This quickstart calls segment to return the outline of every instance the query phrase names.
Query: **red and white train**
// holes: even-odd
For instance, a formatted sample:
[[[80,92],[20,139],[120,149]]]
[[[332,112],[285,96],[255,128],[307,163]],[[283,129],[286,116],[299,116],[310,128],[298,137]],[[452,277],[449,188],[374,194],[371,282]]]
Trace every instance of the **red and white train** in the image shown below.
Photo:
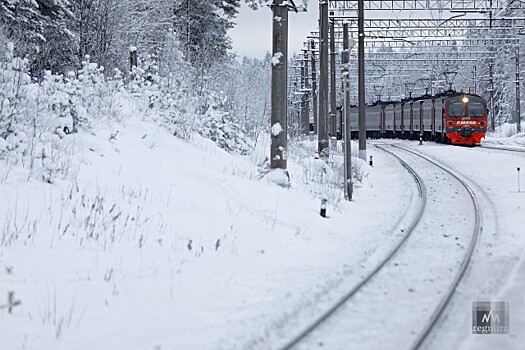
[[[488,111],[485,99],[478,95],[460,92],[448,91],[434,96],[426,95],[420,97],[410,98],[395,102],[379,102],[366,106],[366,123],[367,137],[376,138],[395,138],[418,139],[422,136],[424,140],[429,140],[460,145],[479,145],[486,132]],[[351,110],[351,122],[352,138],[358,138],[357,107],[353,106]]]

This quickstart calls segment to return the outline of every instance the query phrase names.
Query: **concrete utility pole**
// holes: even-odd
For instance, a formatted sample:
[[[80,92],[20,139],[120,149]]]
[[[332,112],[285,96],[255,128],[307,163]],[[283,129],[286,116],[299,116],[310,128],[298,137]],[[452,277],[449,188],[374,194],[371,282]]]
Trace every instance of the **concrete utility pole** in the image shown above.
[[[364,21],[364,0],[358,0],[358,112],[359,134],[359,158],[365,161],[367,157],[366,146],[366,129],[365,106],[365,44]]]
[[[330,135],[332,146],[335,147],[337,139],[337,120],[336,115],[337,111],[336,98],[336,63],[335,40],[335,25],[334,20],[331,20],[329,25],[330,31],[330,119],[331,123],[330,131]]]
[[[320,0],[320,57],[319,107],[318,122],[318,151],[320,159],[329,156],[328,115],[328,58],[328,0]]]
[[[517,128],[517,132],[520,133],[521,131],[521,118],[520,97],[520,76],[519,55],[519,45],[516,49],[516,58],[515,56],[516,64],[516,82],[515,80],[516,88],[516,114]]]
[[[490,108],[490,117],[491,125],[490,129],[493,133],[495,130],[495,123],[494,102],[494,88],[493,67],[493,63],[489,63],[489,80],[490,88],[489,86],[490,92],[489,100]]]
[[[305,86],[306,86],[305,63],[304,59],[302,57],[300,60],[300,87],[299,91],[301,98],[300,107],[301,105],[300,112],[300,117],[301,133],[308,136],[309,128],[309,124],[307,116],[306,106],[306,102],[307,98]]]
[[[304,129],[305,135],[309,135],[310,131],[310,121],[309,123],[310,116],[309,112],[310,106],[309,102],[310,98],[309,87],[309,75],[308,68],[309,64],[308,59],[308,51],[305,49],[303,53],[303,59],[302,63],[303,69],[303,78],[304,84],[303,88],[304,110],[303,119]]]
[[[352,200],[353,192],[351,157],[351,135],[350,112],[350,102],[349,79],[349,50],[350,52],[348,33],[348,23],[343,23],[343,42],[342,65],[342,76],[344,92],[344,103],[343,107],[344,123],[343,135],[344,141],[344,182],[345,200]]]
[[[287,66],[288,56],[287,52],[288,30],[288,1],[282,0],[274,0],[271,6],[273,14],[273,47],[272,70],[272,84],[271,101],[272,105],[271,126],[271,149],[270,166],[272,170],[278,168],[286,170],[287,166]]]
[[[475,65],[473,68],[473,81],[474,85],[473,89],[474,89],[473,93],[476,94],[477,92],[477,68]]]
[[[314,54],[315,45],[315,41],[311,39],[310,43],[311,63],[311,67],[312,73],[311,71],[312,87],[312,100],[313,106],[312,104],[313,117],[314,133],[318,133],[318,99],[317,82],[316,65],[315,52]]]

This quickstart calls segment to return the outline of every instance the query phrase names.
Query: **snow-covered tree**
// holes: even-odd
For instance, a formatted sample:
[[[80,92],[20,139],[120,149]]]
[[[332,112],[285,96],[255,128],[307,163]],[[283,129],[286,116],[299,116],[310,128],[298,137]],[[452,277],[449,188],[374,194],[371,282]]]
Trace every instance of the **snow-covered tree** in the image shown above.
[[[237,13],[237,9],[239,5],[239,0],[230,0],[226,1],[216,0],[205,1],[193,0],[182,0],[176,4],[174,11],[174,25],[175,29],[178,34],[187,59],[195,66],[205,68],[209,68],[212,64],[225,58],[227,54],[227,50],[231,48],[231,41],[227,35],[227,30],[233,27],[231,20]]]
[[[38,65],[50,69],[58,69],[69,65],[74,45],[73,41],[74,33],[69,29],[68,24],[72,17],[69,0],[45,0],[23,1],[4,1],[0,2],[0,22],[6,35],[16,43],[15,47],[19,55],[23,56],[27,55],[32,60],[39,60]]]

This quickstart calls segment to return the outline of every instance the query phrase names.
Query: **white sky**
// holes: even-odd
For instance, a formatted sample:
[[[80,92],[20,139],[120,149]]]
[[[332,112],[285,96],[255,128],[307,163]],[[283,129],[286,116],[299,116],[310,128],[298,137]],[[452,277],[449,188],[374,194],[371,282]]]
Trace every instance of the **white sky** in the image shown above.
[[[270,7],[263,7],[255,12],[242,3],[238,16],[235,21],[238,24],[228,32],[233,41],[233,52],[236,52],[240,57],[245,56],[257,58],[262,58],[268,50],[271,54],[272,46],[272,15]],[[318,21],[318,3],[315,1],[310,1],[308,5],[308,12],[289,12],[289,56],[294,52],[299,53],[307,36],[311,31],[316,30]],[[301,0],[297,0],[295,4],[300,4]]]
[[[262,58],[267,51],[271,52],[272,30],[272,17],[271,10],[267,5],[256,11],[251,10],[246,4],[242,3],[238,16],[234,21],[238,24],[228,32],[233,41],[233,47],[232,51],[237,53],[240,57],[245,56],[258,58]],[[289,12],[289,55],[295,52],[299,53],[307,36],[312,31],[317,30],[318,22],[319,2],[310,0],[308,3],[308,12]],[[415,13],[412,11],[387,11],[368,11],[365,16],[370,19],[385,18],[396,18],[400,19],[415,18],[447,19],[454,15],[446,11],[418,11]],[[466,18],[480,18],[484,15],[467,13]],[[302,4],[302,0],[295,0],[296,5]]]

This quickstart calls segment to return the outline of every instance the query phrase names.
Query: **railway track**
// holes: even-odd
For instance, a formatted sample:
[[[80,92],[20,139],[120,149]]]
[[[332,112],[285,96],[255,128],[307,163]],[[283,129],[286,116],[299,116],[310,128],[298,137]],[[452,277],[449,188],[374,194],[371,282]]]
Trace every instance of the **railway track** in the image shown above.
[[[280,349],[290,349],[298,347],[306,342],[318,332],[323,333],[321,328],[328,327],[328,323],[339,318],[344,318],[343,315],[338,315],[350,302],[354,302],[355,296],[366,288],[376,280],[380,280],[379,275],[382,271],[397,265],[391,262],[395,259],[400,259],[399,255],[408,249],[400,249],[406,246],[413,234],[421,223],[428,200],[427,188],[423,180],[416,170],[412,167],[401,157],[394,152],[379,145],[375,146],[397,158],[413,177],[418,187],[422,201],[418,213],[404,236],[392,250],[358,283],[341,298],[311,323],[285,343]],[[423,160],[432,164],[438,169],[455,179],[467,192],[474,209],[474,219],[472,233],[469,243],[459,267],[447,290],[444,292],[428,318],[428,322],[418,330],[416,334],[411,337],[411,342],[407,349],[419,349],[431,333],[450,301],[467,268],[479,235],[481,231],[481,213],[479,204],[475,194],[468,184],[463,181],[460,177],[444,166],[429,158],[414,151],[397,146],[391,146],[396,150]]]
[[[416,155],[435,165],[443,170],[448,172],[462,184],[469,194],[475,211],[475,221],[474,228],[471,240],[459,270],[454,279],[449,289],[445,294],[429,320],[416,339],[410,349],[419,349],[436,325],[439,318],[443,313],[451,299],[459,283],[463,277],[467,269],[469,263],[474,251],[477,241],[482,229],[481,222],[481,211],[479,202],[472,188],[462,179],[456,174],[447,169],[446,167],[438,163],[430,158],[408,149],[397,146],[393,147],[399,148]]]
[[[427,200],[427,192],[423,181],[419,175],[405,162],[402,159],[398,158],[401,164],[409,173],[413,178],[417,187],[419,195],[419,204],[416,210],[416,214],[407,228],[408,229],[401,229],[401,219],[393,231],[403,230],[405,233],[395,246],[387,253],[385,258],[381,261],[359,282],[328,309],[315,320],[306,328],[281,347],[281,349],[290,349],[297,345],[312,332],[320,326],[334,314],[367,283],[371,279],[376,275],[378,271],[382,269],[385,264],[395,255],[408,239],[419,222],[426,206]],[[405,216],[409,213],[405,213]]]

